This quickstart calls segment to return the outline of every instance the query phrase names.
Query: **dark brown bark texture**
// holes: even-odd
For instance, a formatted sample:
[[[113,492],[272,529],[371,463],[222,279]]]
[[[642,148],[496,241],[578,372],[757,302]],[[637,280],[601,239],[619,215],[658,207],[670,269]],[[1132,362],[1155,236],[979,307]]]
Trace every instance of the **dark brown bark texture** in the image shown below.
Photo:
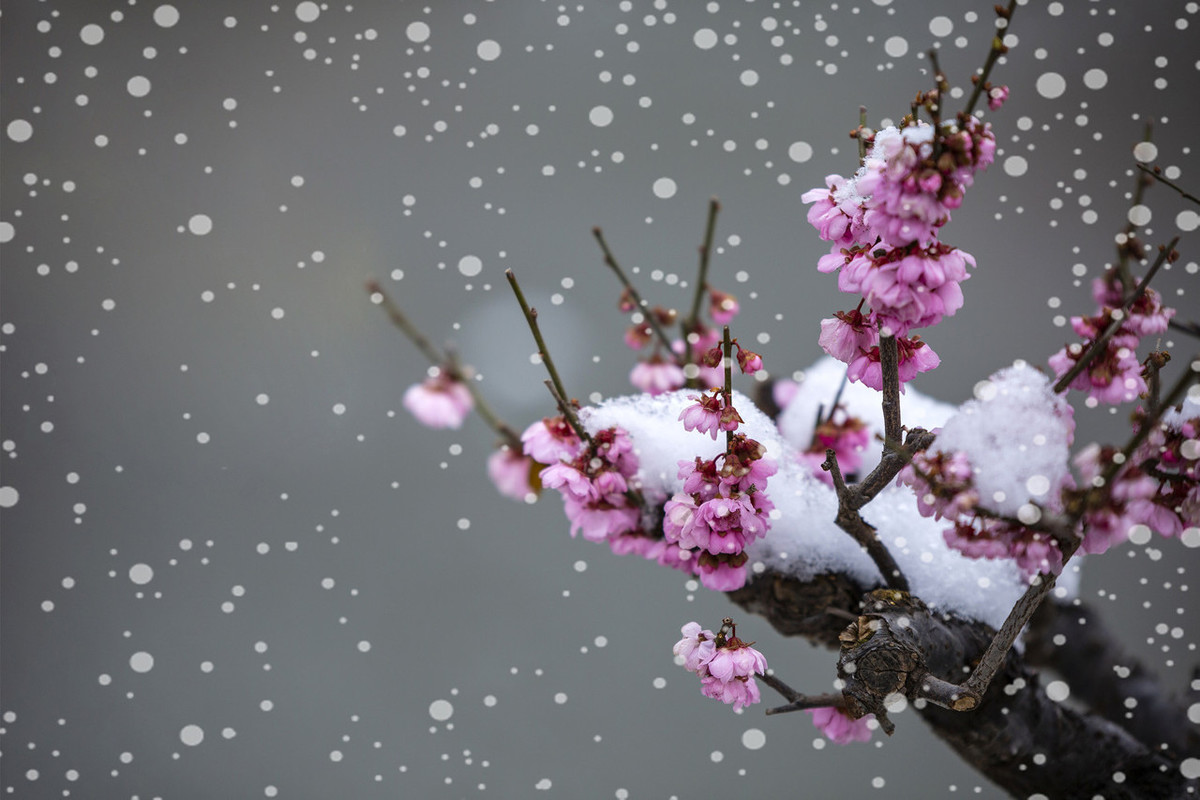
[[[1196,725],[1187,720],[1188,699],[1172,697],[1134,657],[1120,649],[1090,610],[1079,604],[1046,604],[1025,634],[1025,655],[1012,650],[975,711],[950,711],[922,698],[931,677],[959,685],[975,665],[995,633],[989,625],[927,608],[917,597],[891,590],[871,591],[840,575],[820,575],[807,582],[769,570],[729,596],[738,606],[767,619],[778,632],[839,650],[838,668],[849,707],[860,713],[874,713],[886,725],[885,697],[892,704],[902,695],[933,730],[971,765],[1016,798],[1089,799],[1200,797],[1197,781],[1186,779],[1179,766],[1183,759],[1200,755]],[[1053,702],[1042,688],[1037,665],[1053,670],[1069,681],[1070,703]],[[1126,698],[1136,699],[1135,713],[1129,714]]]

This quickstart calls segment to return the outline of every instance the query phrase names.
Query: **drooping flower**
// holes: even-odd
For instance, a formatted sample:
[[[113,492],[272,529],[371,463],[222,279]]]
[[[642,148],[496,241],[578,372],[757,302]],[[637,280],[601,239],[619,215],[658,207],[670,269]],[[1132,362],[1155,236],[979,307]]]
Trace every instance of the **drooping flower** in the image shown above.
[[[570,424],[563,416],[559,415],[541,420],[530,425],[522,434],[521,438],[525,454],[542,464],[552,465],[561,460],[571,460],[578,456],[583,446],[582,442]]]
[[[738,345],[735,340],[734,344],[737,346],[737,354],[736,358],[740,369],[743,374],[751,375],[763,369],[763,363],[760,355]]]
[[[740,307],[736,297],[731,294],[709,288],[709,314],[714,323],[721,326],[728,325],[739,312]]]
[[[734,706],[735,711],[761,700],[754,674],[766,674],[767,664],[765,657],[750,645],[732,635],[727,638],[719,636],[714,655],[704,664],[707,674],[702,675],[702,691],[704,695]]]
[[[535,499],[541,486],[534,486],[531,481],[534,463],[532,459],[505,445],[494,451],[488,458],[487,467],[489,478],[501,494],[516,500],[528,501],[532,495]]]
[[[917,374],[931,370],[940,364],[940,359],[927,344],[920,340],[919,335],[907,339],[901,338],[897,339],[898,360],[898,374],[901,392],[903,392],[905,383],[912,380]],[[883,379],[880,350],[877,345],[866,351],[860,351],[859,355],[848,364],[847,379],[852,382],[861,382],[865,385],[878,391],[882,391]]]
[[[988,92],[988,109],[994,111],[999,110],[1006,101],[1009,95],[1009,87],[1005,85],[991,87]]]
[[[697,400],[696,404],[685,407],[678,417],[683,423],[685,429],[690,431],[694,430],[710,434],[715,441],[719,430],[728,431],[734,430],[742,420],[733,406],[724,406],[722,394],[717,390],[703,396],[690,396],[690,399]]]
[[[833,318],[821,320],[821,331],[818,342],[824,351],[834,358],[847,364],[859,356],[860,351],[868,350],[878,344],[878,332],[876,323],[856,308],[848,312],[842,311],[836,312]]]
[[[874,715],[867,715],[858,719],[854,719],[840,709],[833,707],[819,707],[811,709],[805,709],[806,713],[810,714],[814,725],[820,729],[825,736],[836,744],[843,745],[856,741],[863,742],[871,740],[872,728],[869,721]]]
[[[445,428],[456,429],[460,427],[473,408],[473,399],[467,387],[460,381],[450,377],[448,370],[443,370],[419,384],[414,384],[407,389],[403,398],[403,405],[426,427],[441,429]]]
[[[691,672],[700,673],[709,660],[714,656],[716,647],[715,634],[710,630],[702,629],[699,623],[693,621],[682,626],[681,631],[683,638],[675,644],[673,651],[675,655],[683,658],[684,662],[683,666]]]
[[[660,355],[656,354],[646,361],[639,361],[633,368],[630,374],[630,381],[636,388],[653,396],[681,388],[686,384],[686,379],[683,369],[672,361],[663,359]]]

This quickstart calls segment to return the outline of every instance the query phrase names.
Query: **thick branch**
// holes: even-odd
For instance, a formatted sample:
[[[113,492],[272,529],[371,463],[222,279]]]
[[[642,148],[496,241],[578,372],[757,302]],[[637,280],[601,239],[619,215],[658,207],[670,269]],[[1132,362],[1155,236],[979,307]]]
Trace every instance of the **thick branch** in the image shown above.
[[[853,584],[842,576],[824,575],[806,583],[770,571],[729,596],[743,608],[766,617],[778,631],[829,644],[828,630],[840,622],[830,611],[830,602],[844,602],[843,610],[862,613],[841,635],[840,675],[846,683],[847,703],[863,713],[886,714],[885,698],[892,704],[901,696],[911,702],[932,729],[969,763],[1015,797],[1026,798],[1038,794],[1049,797],[1163,798],[1184,797],[1189,785],[1178,768],[1178,758],[1146,745],[1115,724],[1097,715],[1079,712],[1051,700],[1041,688],[1038,677],[1014,651],[1008,653],[978,709],[968,714],[944,710],[928,700],[940,688],[957,683],[980,657],[994,634],[989,625],[948,614],[932,614],[919,600],[901,592],[881,590],[851,601],[848,594]],[[1090,660],[1065,666],[1072,674],[1104,667]]]
[[[1102,616],[1080,600],[1069,602],[1047,602],[1036,612],[1026,636],[1026,659],[1030,664],[1054,670],[1069,683],[1072,698],[1088,704],[1095,712],[1122,727],[1148,747],[1155,749],[1163,745],[1176,756],[1200,756],[1200,727],[1188,721],[1185,700],[1175,697],[1137,657],[1125,649],[1109,630]],[[1080,669],[1080,665],[1093,665],[1092,669]]]

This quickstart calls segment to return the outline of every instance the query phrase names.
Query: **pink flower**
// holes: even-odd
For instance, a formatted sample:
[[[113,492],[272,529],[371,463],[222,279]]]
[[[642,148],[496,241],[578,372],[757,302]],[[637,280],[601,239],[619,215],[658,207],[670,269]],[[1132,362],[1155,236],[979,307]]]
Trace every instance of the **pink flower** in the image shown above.
[[[702,691],[704,695],[734,706],[736,710],[760,701],[759,691],[753,676],[757,674],[765,674],[768,665],[762,654],[749,645],[742,642],[735,637],[731,637],[718,647],[710,660],[705,664],[707,675],[702,675]]]
[[[831,417],[819,422],[814,430],[812,443],[806,452],[799,455],[800,460],[808,466],[811,474],[832,487],[833,483],[830,473],[821,466],[826,458],[826,449],[835,450],[840,470],[847,475],[855,473],[862,462],[862,454],[870,443],[871,432],[861,419],[849,415],[839,403]]]
[[[763,369],[763,363],[760,355],[737,345],[737,361],[740,369],[743,374],[751,375]]]
[[[709,288],[709,314],[714,323],[721,326],[728,325],[741,309],[736,298],[730,294]]]
[[[744,565],[734,566],[726,561],[718,561],[714,564],[700,561],[698,576],[702,585],[709,590],[725,592],[740,590],[745,584],[747,579],[747,572]]]
[[[801,202],[814,204],[807,213],[807,221],[816,228],[821,238],[842,245],[865,243],[864,239],[872,238],[863,222],[862,197],[858,195],[853,183],[837,175],[828,175],[826,179],[826,188],[815,188],[801,195]]]
[[[710,434],[713,439],[717,440],[718,430],[730,431],[735,429],[742,420],[733,407],[724,408],[721,392],[715,392],[704,396],[692,396],[688,399],[699,401],[694,405],[687,406],[677,418],[683,422],[685,430],[694,430]]]
[[[716,648],[715,635],[711,630],[703,630],[697,622],[689,622],[680,629],[684,637],[674,645],[673,652],[684,659],[684,667],[689,671],[699,673],[713,656]]]
[[[685,372],[673,362],[664,360],[656,354],[648,361],[639,361],[633,368],[630,374],[630,382],[637,388],[654,396],[681,388],[686,384]]]
[[[915,454],[911,462],[900,471],[896,482],[911,486],[916,493],[919,513],[926,517],[933,516],[936,520],[945,517],[955,520],[972,511],[979,502],[979,495],[973,484],[973,470],[965,452],[946,453],[940,450],[932,453],[927,451]],[[933,480],[937,488],[930,485],[929,480]]]
[[[408,388],[403,399],[404,406],[423,424],[431,428],[459,428],[473,407],[473,399],[467,387],[462,383],[449,377],[443,370],[438,374]]]
[[[572,460],[578,456],[582,448],[582,443],[569,423],[560,415],[533,423],[524,431],[521,437],[525,454],[542,464],[554,464],[561,460]]]
[[[1070,384],[1070,388],[1085,391],[1095,400],[1113,405],[1132,401],[1147,390],[1141,371],[1141,365],[1132,349],[1128,345],[1128,337],[1117,336],[1109,341],[1105,350],[1091,361],[1086,369],[1074,378]],[[1048,359],[1049,364],[1059,378],[1066,374],[1088,349],[1086,345],[1072,344],[1057,352]]]
[[[868,715],[856,720],[851,717],[843,711],[834,707],[821,707],[805,710],[812,718],[813,723],[823,732],[826,737],[837,744],[844,745],[854,741],[864,742],[870,740],[873,731],[868,721],[874,715]]]
[[[531,495],[536,497],[537,490],[530,485],[531,470],[533,465],[532,459],[517,452],[505,445],[493,452],[488,458],[487,467],[489,477],[500,493],[515,500],[528,500]]]
[[[990,88],[988,92],[988,98],[987,102],[990,110],[995,111],[999,109],[1006,101],[1009,95],[1009,87],[1005,85]]]
[[[874,322],[856,309],[847,312],[836,312],[834,318],[821,320],[821,330],[818,343],[827,354],[846,364],[858,357],[860,351],[867,350],[878,344],[878,336],[877,327]]]
[[[570,531],[572,538],[579,532],[587,540],[596,542],[603,541],[617,535],[627,533],[636,529],[640,520],[640,513],[638,509],[625,506],[625,498],[621,495],[614,503],[604,500],[584,502],[564,495],[564,511],[572,525]]]
[[[905,383],[915,378],[917,374],[931,370],[940,364],[940,358],[917,335],[909,339],[901,338],[897,340],[898,358],[898,374],[901,392],[903,392]],[[860,351],[859,355],[848,364],[847,377],[850,382],[860,381],[865,385],[878,391],[882,391],[883,381],[879,347],[875,346],[868,351]]]

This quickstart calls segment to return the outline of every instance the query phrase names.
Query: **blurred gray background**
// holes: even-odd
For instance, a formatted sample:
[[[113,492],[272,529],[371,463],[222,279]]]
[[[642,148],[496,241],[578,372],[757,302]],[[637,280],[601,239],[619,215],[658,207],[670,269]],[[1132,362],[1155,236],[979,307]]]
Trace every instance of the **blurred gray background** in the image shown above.
[[[907,713],[893,738],[844,748],[824,743],[805,715],[769,718],[707,701],[669,652],[687,620],[713,627],[734,608],[719,594],[689,590],[680,575],[571,538],[555,496],[526,508],[497,496],[483,472],[494,438],[477,418],[452,433],[422,429],[399,403],[427,366],[362,290],[373,275],[434,341],[451,343],[484,374],[483,390],[515,427],[550,413],[527,331],[502,276],[514,268],[539,311],[569,390],[580,398],[629,392],[617,283],[603,266],[589,228],[599,224],[652,303],[686,304],[709,196],[722,199],[712,282],[743,302],[734,332],[761,352],[773,374],[788,375],[817,359],[817,320],[852,304],[814,264],[825,248],[805,222],[800,193],[856,166],[851,130],[864,103],[873,122],[899,118],[929,81],[923,52],[933,45],[956,86],[983,62],[993,24],[990,3],[896,2],[283,3],[5,2],[0,19],[2,460],[2,791],[13,797],[164,798],[583,797],[612,798],[997,796]],[[1160,164],[1196,191],[1197,4],[1163,3],[1031,3],[1017,12],[1014,50],[994,74],[1013,96],[993,120],[1001,152],[942,235],[978,258],[962,312],[926,334],[943,365],[914,386],[953,403],[967,398],[974,382],[1021,356],[1037,365],[1072,336],[1064,318],[1092,311],[1089,283],[1111,258],[1133,183],[1132,147],[1152,120]],[[1172,540],[1091,559],[1081,589],[1170,683],[1181,686],[1196,659],[1190,582],[1197,555]],[[1185,317],[1196,318],[1196,216],[1169,190],[1152,188],[1148,242],[1183,234],[1183,257],[1159,286]],[[801,691],[826,691],[834,677],[834,655],[774,635],[760,619],[738,618],[778,672]],[[1079,407],[1079,441],[1123,439],[1128,411]],[[1184,359],[1197,345],[1166,340]]]

